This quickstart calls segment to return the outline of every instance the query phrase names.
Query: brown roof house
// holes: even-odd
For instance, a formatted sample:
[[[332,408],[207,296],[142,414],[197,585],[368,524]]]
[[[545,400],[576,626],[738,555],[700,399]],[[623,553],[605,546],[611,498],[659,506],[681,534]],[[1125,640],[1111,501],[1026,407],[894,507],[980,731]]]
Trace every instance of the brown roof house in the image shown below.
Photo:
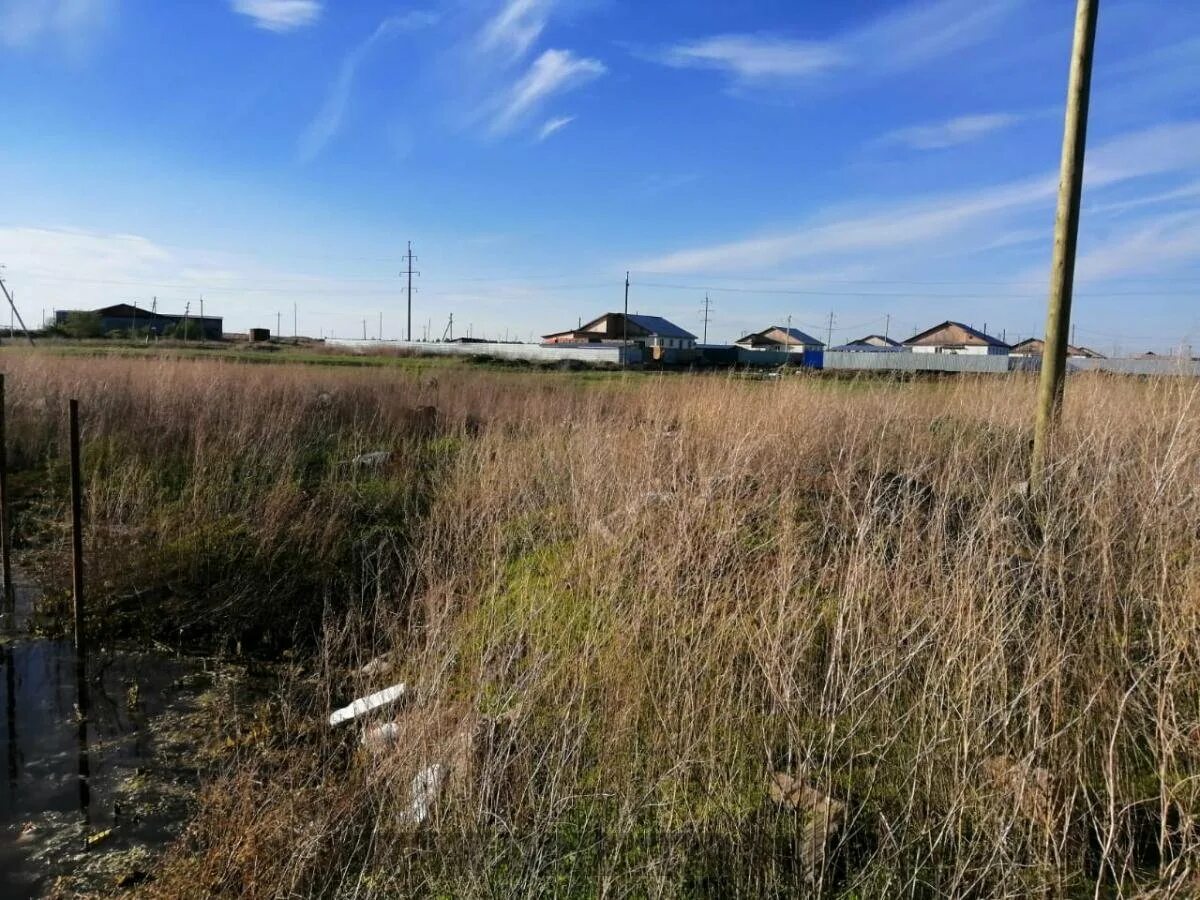
[[[979,355],[1009,355],[1011,346],[1001,340],[962,323],[951,321],[946,321],[938,325],[917,334],[902,343],[914,353],[929,353]]]
[[[1042,357],[1044,348],[1044,340],[1031,338],[1019,342],[1012,347],[1011,355],[1019,356]],[[1102,354],[1085,347],[1079,347],[1069,344],[1067,348],[1067,356],[1073,358],[1105,358]]]

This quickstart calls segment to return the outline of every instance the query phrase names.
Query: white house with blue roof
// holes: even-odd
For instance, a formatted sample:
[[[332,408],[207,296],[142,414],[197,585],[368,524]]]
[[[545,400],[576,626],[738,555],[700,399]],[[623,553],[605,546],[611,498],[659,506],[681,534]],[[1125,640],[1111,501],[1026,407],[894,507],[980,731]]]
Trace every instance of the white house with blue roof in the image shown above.
[[[696,343],[696,336],[662,317],[649,315],[609,312],[575,329],[544,335],[542,343],[560,345],[621,345],[626,344],[644,349],[663,350],[693,350]]]

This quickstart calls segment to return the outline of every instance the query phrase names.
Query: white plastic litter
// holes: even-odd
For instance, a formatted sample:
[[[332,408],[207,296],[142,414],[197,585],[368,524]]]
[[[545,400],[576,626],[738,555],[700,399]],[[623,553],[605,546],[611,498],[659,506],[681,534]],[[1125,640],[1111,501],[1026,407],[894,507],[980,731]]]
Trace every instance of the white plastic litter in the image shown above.
[[[416,824],[423,824],[431,814],[432,808],[439,794],[445,774],[445,767],[439,763],[435,763],[418,772],[414,777],[411,785],[412,799],[409,815],[411,821]]]
[[[375,709],[393,702],[403,696],[406,692],[406,685],[401,683],[370,695],[355,700],[347,706],[334,711],[329,718],[329,725],[334,726],[346,721],[350,721]]]

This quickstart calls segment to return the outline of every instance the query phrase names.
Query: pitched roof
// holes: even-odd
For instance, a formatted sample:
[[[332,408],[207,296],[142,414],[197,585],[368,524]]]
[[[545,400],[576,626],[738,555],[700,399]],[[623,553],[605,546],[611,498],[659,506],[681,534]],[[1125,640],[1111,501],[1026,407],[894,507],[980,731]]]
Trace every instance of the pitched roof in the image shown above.
[[[662,337],[696,340],[696,336],[662,317],[636,314],[628,314],[628,320],[643,328],[652,334]]]
[[[774,326],[767,331],[779,331],[785,333],[790,339],[789,343],[808,344],[824,346],[823,342],[797,328],[790,328]]]
[[[777,332],[786,335],[786,339],[776,342],[786,345],[805,345],[824,346],[823,342],[799,329],[780,326],[772,326],[760,331],[748,334],[738,339],[735,343],[744,343],[756,338],[775,341],[771,338],[767,338],[768,333]]]
[[[871,334],[850,342],[845,345],[849,347],[864,346],[885,347],[898,348],[904,346],[899,342],[886,336],[875,334]]]
[[[948,320],[909,338],[903,342],[905,346],[924,345],[963,345],[1009,347],[1007,343],[963,323]]]
[[[1036,338],[1028,338],[1012,346],[1012,352],[1016,355],[1041,355],[1044,350],[1044,340]],[[1068,357],[1103,358],[1103,356],[1090,348],[1068,344],[1067,349]]]

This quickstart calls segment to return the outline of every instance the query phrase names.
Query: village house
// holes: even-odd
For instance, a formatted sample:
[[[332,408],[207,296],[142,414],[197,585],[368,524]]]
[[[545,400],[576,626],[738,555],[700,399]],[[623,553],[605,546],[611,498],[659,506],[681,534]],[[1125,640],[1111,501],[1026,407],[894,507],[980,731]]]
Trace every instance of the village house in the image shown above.
[[[927,353],[977,355],[1008,355],[1011,349],[1010,345],[1001,340],[967,325],[949,320],[917,334],[903,342],[903,346],[915,353]]]
[[[1010,355],[1019,356],[1042,357],[1044,349],[1044,341],[1036,338],[1030,338],[1019,342],[1012,347]],[[1085,347],[1079,347],[1068,344],[1067,355],[1072,358],[1080,358],[1103,359],[1104,355]]]
[[[696,336],[662,317],[647,315],[609,312],[575,329],[544,335],[541,341],[548,345],[621,345],[627,342],[630,346],[655,350],[690,350],[695,348]]]
[[[774,351],[784,351],[792,353],[799,353],[823,349],[824,343],[798,329],[779,326],[773,326],[762,331],[746,335],[735,342],[735,346],[745,350]]]
[[[901,343],[883,335],[872,334],[831,349],[846,352],[864,352],[885,351],[898,352],[906,349]]]

